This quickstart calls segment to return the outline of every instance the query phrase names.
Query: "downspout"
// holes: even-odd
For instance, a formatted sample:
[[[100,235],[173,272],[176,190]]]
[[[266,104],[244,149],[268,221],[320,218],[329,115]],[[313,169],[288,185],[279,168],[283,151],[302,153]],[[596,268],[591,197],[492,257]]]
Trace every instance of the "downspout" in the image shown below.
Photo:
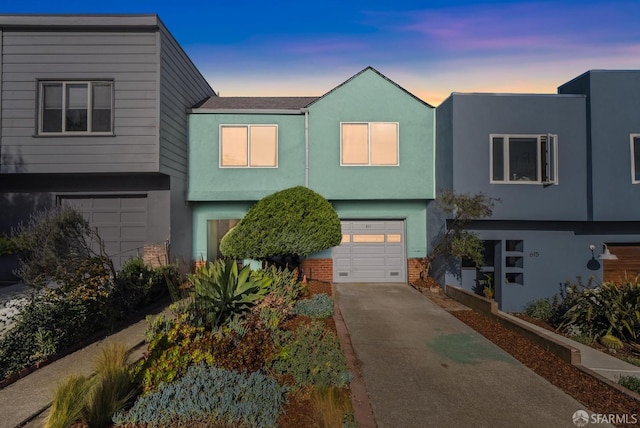
[[[302,108],[300,111],[304,113],[305,119],[305,148],[305,187],[309,188],[309,112],[308,108]]]

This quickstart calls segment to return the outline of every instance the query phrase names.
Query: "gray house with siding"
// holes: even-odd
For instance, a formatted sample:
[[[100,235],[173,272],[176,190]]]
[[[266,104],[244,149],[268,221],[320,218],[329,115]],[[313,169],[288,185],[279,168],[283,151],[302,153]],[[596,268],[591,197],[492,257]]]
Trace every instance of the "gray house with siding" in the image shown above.
[[[11,227],[34,211],[56,204],[68,204],[78,207],[98,230],[106,243],[106,248],[118,267],[128,257],[146,252],[148,257],[191,258],[191,210],[185,199],[187,184],[187,109],[216,94],[157,16],[151,15],[0,15],[0,82],[1,86],[0,169],[0,233],[8,233]],[[7,277],[10,270],[6,263],[0,275]]]
[[[479,234],[485,245],[484,265],[479,269],[463,260],[440,263],[433,272],[443,284],[457,285],[469,290],[481,291],[485,281],[490,280],[495,288],[495,297],[504,311],[518,311],[535,298],[548,297],[563,291],[565,280],[588,279],[621,281],[626,276],[635,277],[640,271],[640,198],[640,176],[634,172],[640,168],[640,71],[628,72],[589,72],[560,87],[558,94],[453,94],[437,108],[436,143],[436,179],[438,188],[473,194],[481,192],[498,199],[491,218],[474,222],[468,227]],[[432,243],[446,225],[446,217],[430,206],[429,237]],[[605,246],[619,259],[613,260],[600,258]]]

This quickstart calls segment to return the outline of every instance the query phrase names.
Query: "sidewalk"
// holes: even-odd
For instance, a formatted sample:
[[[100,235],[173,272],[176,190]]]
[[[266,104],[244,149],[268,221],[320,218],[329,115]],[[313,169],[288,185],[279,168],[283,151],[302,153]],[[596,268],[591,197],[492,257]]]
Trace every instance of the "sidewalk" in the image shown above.
[[[578,402],[524,366],[508,354],[409,286],[401,284],[335,284],[336,296],[361,368],[376,422],[378,427],[433,427],[456,426],[491,427],[535,427],[546,426],[576,428],[571,418],[577,410],[587,410]]]
[[[0,426],[10,428],[22,426],[42,426],[41,423],[26,423],[44,411],[50,406],[53,394],[58,384],[70,375],[91,375],[93,361],[107,343],[119,343],[130,349],[134,349],[131,359],[136,359],[142,356],[145,348],[141,346],[144,342],[144,333],[148,324],[144,319],[102,340],[89,345],[38,370],[0,390],[0,414],[2,418]]]
[[[616,383],[620,376],[633,376],[640,379],[640,367],[632,365],[612,356],[597,350],[591,347],[574,341],[564,336],[527,322],[521,319],[502,312],[503,316],[514,319],[521,323],[525,323],[532,329],[536,331],[541,335],[553,338],[571,347],[578,349],[581,354],[581,365]]]

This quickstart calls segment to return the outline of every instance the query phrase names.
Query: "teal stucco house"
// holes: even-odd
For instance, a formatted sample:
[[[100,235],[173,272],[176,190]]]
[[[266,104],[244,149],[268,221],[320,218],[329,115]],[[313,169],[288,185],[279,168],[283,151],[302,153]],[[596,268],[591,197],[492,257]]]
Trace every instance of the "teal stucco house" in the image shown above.
[[[189,175],[188,200],[193,209],[193,257],[200,261],[217,259],[220,239],[247,211],[252,204],[266,195],[295,185],[304,185],[321,194],[333,204],[342,222],[343,240],[340,246],[314,255],[303,261],[304,274],[315,279],[339,282],[406,282],[417,278],[420,270],[419,261],[427,252],[427,206],[435,198],[435,109],[369,66],[321,97],[211,97],[189,111]]]

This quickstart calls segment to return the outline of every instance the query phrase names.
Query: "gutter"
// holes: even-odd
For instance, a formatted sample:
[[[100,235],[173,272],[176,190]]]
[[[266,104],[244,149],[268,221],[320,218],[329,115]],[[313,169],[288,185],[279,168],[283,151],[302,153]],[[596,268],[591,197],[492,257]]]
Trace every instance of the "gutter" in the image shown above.
[[[301,108],[300,111],[304,113],[305,119],[305,174],[305,187],[309,187],[309,108]]]
[[[193,108],[186,111],[191,114],[263,114],[286,115],[298,115],[302,113],[304,109],[264,109],[222,108]]]

